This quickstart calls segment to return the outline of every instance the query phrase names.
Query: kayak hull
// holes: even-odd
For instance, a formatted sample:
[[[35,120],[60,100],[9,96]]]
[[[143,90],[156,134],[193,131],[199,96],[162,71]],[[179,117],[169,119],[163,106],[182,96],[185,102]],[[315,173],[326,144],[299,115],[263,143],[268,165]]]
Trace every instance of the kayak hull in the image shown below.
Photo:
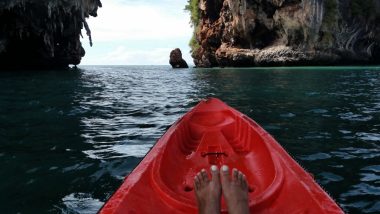
[[[125,180],[121,186],[100,211],[101,214],[120,213],[198,213],[193,184],[194,176],[202,169],[209,169],[211,165],[228,165],[231,169],[236,168],[246,175],[249,186],[249,205],[251,213],[344,213],[340,208],[331,198],[297,162],[293,160],[272,136],[251,119],[215,98],[211,98],[200,103],[175,123],[159,140],[142,161]],[[221,213],[227,213],[227,208],[222,198],[222,208]]]

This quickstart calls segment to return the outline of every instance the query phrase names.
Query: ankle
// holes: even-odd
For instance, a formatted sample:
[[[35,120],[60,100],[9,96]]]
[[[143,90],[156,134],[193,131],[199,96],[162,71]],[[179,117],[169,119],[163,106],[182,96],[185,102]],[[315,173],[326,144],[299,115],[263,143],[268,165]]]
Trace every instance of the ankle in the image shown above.
[[[229,214],[248,214],[249,212],[249,210],[248,199],[244,199],[246,198],[242,199],[235,199],[234,201],[226,202],[228,203],[227,207],[228,211]]]
[[[249,207],[248,207],[243,204],[241,204],[241,205],[233,209],[228,209],[228,213],[231,214],[249,214]]]
[[[205,203],[203,204],[199,204],[199,214],[219,214],[220,212],[220,206],[216,206],[211,204],[212,203]]]

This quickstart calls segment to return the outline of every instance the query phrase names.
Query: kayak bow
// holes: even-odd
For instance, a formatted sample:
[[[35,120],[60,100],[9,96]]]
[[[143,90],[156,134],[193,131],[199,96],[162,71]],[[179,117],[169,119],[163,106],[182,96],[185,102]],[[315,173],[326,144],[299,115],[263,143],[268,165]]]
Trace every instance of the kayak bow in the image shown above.
[[[249,186],[249,205],[251,213],[317,213],[344,213],[332,199],[296,161],[291,158],[272,136],[251,119],[216,98],[211,98],[200,103],[175,123],[159,140],[142,161],[125,180],[121,186],[100,211],[101,214],[118,213],[197,213],[197,206],[193,186],[193,178],[202,168],[209,169],[211,165],[227,165],[231,168],[236,168],[246,175]],[[222,199],[222,213],[228,213],[225,204]]]

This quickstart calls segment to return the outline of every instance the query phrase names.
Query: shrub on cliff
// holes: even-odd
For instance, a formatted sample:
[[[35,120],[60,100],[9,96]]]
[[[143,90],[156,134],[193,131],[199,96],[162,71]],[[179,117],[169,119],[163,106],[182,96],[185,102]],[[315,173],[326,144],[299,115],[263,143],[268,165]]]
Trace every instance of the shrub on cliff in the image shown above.
[[[195,28],[199,23],[200,16],[199,13],[199,0],[188,0],[188,2],[186,6],[185,5],[185,10],[189,11],[191,16],[191,23]]]
[[[338,4],[337,0],[327,0],[329,1],[325,1],[325,6],[324,4],[325,10],[323,21],[323,25],[328,29],[334,28],[337,23],[339,13]]]
[[[194,29],[193,35],[189,43],[189,45],[191,48],[191,53],[194,54],[199,48],[200,47],[198,41],[196,40],[196,36],[195,31],[196,33],[199,23],[200,17],[199,4],[199,0],[188,0],[188,2],[184,9],[187,11],[189,11],[190,15],[190,22]]]

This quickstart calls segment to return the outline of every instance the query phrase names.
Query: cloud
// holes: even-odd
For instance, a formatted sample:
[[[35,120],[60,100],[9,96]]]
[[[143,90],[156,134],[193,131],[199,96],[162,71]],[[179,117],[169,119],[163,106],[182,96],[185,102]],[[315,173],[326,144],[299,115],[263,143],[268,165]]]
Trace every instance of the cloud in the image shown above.
[[[189,14],[183,10],[188,0],[108,0],[103,2],[103,7],[98,10],[98,17],[89,19],[88,22],[91,29],[94,46],[90,48],[86,36],[82,41],[87,55],[82,59],[82,64],[101,65],[156,65],[168,64],[169,56],[170,51],[175,48],[181,48],[186,61],[191,64],[192,62],[189,51],[188,43],[192,35],[192,29],[189,23]],[[81,34],[85,35],[85,31]]]
[[[157,48],[149,50],[137,50],[129,49],[125,46],[120,46],[102,56],[103,57],[94,58],[94,60],[87,60],[85,64],[98,65],[156,65],[169,65],[169,54],[172,49],[168,48]]]
[[[193,32],[189,24],[189,16],[183,9],[186,1],[182,1],[183,5],[177,3],[178,8],[168,7],[164,3],[158,4],[147,3],[144,1],[138,1],[134,2],[128,1],[124,1],[108,0],[98,12],[98,17],[89,19],[88,22],[92,30],[94,42],[99,41],[135,40],[158,39],[168,39],[182,37],[187,37]],[[172,2],[170,1],[162,1],[165,2]]]
[[[164,64],[168,64],[169,59],[168,54],[169,54],[171,50],[167,48],[158,48],[150,50],[129,50],[124,46],[120,46],[113,51],[107,54],[104,58],[105,61],[110,62],[114,64],[150,64],[155,65]]]

